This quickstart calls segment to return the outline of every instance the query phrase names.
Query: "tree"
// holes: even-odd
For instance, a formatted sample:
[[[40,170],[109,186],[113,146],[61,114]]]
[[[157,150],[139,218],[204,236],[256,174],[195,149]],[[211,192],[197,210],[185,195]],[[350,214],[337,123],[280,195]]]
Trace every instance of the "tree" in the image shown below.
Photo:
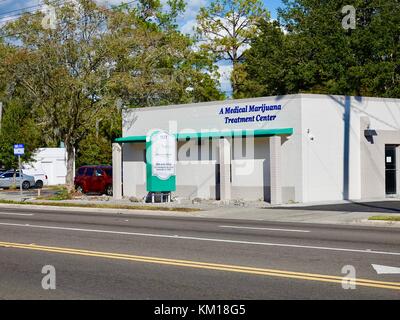
[[[36,148],[40,147],[41,137],[40,132],[31,116],[29,109],[20,99],[16,98],[4,104],[4,111],[1,123],[0,134],[0,166],[3,166],[8,169],[18,169],[18,158],[14,155],[13,146],[15,144],[25,144],[25,154],[21,157],[23,161],[28,161],[30,160]]]
[[[244,72],[245,84],[241,90],[241,96],[253,96],[302,92],[391,97],[400,97],[400,62],[399,58],[400,40],[400,4],[387,0],[355,1],[356,15],[356,29],[345,30],[342,25],[342,9],[347,3],[341,0],[324,1],[323,6],[319,0],[284,0],[285,7],[279,11],[280,23],[262,22],[261,32],[253,40],[251,48],[245,53]]]
[[[231,77],[231,83],[233,91],[233,95],[236,96],[239,84],[238,79],[238,73],[239,65],[242,60],[244,51],[247,47],[250,41],[257,33],[259,20],[266,19],[270,16],[264,8],[261,0],[215,0],[207,7],[202,7],[197,17],[197,30],[199,37],[203,44],[201,45],[202,49],[212,52],[215,56],[215,60],[228,60],[232,65],[233,69]]]
[[[73,171],[77,148],[84,160],[84,150],[79,149],[93,132],[94,128],[100,119],[111,121],[119,120],[121,107],[140,106],[216,98],[220,95],[216,87],[216,82],[206,71],[208,58],[190,53],[191,42],[177,31],[173,21],[182,4],[179,0],[169,0],[170,13],[162,11],[158,0],[141,0],[136,7],[118,6],[111,9],[99,5],[93,0],[79,0],[79,11],[69,1],[57,6],[57,22],[54,29],[46,29],[42,27],[43,14],[26,14],[16,21],[8,24],[5,29],[9,44],[15,47],[15,53],[6,57],[4,63],[14,86],[23,88],[31,102],[34,116],[48,143],[64,142],[67,152],[67,188],[73,190]],[[100,149],[92,153],[100,156]],[[111,146],[111,141],[107,137],[107,141]]]
[[[140,107],[216,100],[220,100],[223,96],[218,89],[216,69],[211,58],[204,52],[196,52],[193,48],[194,43],[192,39],[179,32],[176,25],[170,23],[171,18],[165,19],[165,13],[160,14],[158,5],[153,12],[139,10],[137,15],[137,10],[128,8],[121,9],[114,17],[110,25],[110,29],[114,37],[109,44],[109,51],[113,53],[113,58],[115,62],[114,70],[109,83],[109,87],[113,94],[121,99],[122,106],[130,107]]]
[[[8,49],[4,44],[2,40],[2,38],[0,38],[0,102],[3,102],[5,95],[7,87],[7,77],[4,63],[2,63],[7,55],[9,54],[9,50]]]
[[[4,44],[0,37],[0,101],[2,104],[2,113],[0,119],[0,167],[4,167],[8,169],[18,169],[18,158],[14,155],[13,144],[25,144],[25,153],[21,158],[25,161],[31,160],[32,155],[41,142],[41,136],[40,131],[32,117],[32,111],[29,105],[29,101],[24,99],[22,91],[18,88],[12,87],[9,82],[10,76],[7,72],[6,63],[6,57],[15,54],[15,49]],[[13,96],[9,93],[13,91]]]
[[[237,97],[241,98],[274,95],[280,95],[292,93],[300,91],[298,87],[291,87],[291,82],[288,78],[293,78],[296,73],[292,70],[299,64],[299,60],[303,56],[295,54],[289,54],[290,50],[289,40],[280,27],[277,21],[270,22],[265,20],[259,23],[260,34],[252,41],[251,48],[244,53],[244,60],[241,71],[242,76],[240,88],[238,90]],[[292,81],[297,84],[297,81]]]
[[[67,185],[70,191],[73,187],[73,172],[75,156],[75,148],[91,126],[99,111],[107,106],[107,100],[103,98],[106,94],[104,88],[108,75],[109,56],[104,48],[107,34],[106,25],[109,13],[104,8],[97,6],[93,1],[81,0],[79,14],[69,2],[57,9],[58,21],[55,29],[43,29],[41,24],[43,17],[40,13],[33,15],[25,15],[14,23],[10,23],[6,29],[8,34],[16,34],[15,39],[21,43],[19,48],[14,55],[8,57],[7,63],[9,74],[13,74],[13,81],[24,88],[32,101],[35,117],[44,134],[51,140],[64,141],[67,152]]]
[[[84,138],[80,141],[76,150],[77,161],[76,162],[76,167],[90,164],[94,165],[98,165],[102,164],[107,165],[112,165],[112,141],[116,138],[121,136],[121,124],[122,122],[121,115],[111,116],[107,114],[107,109],[103,114],[99,114],[94,125],[87,133]]]

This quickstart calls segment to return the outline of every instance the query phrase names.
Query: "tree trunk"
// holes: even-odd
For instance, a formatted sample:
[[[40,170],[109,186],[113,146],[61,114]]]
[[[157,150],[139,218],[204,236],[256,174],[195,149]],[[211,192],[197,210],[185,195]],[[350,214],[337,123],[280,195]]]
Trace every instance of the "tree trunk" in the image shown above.
[[[70,192],[74,191],[74,171],[75,155],[75,151],[74,146],[70,143],[66,143],[65,146],[66,146],[67,158],[67,167],[66,186],[67,189],[69,193]]]
[[[238,82],[236,78],[237,76],[235,72],[237,71],[236,69],[238,62],[235,60],[233,60],[232,67],[231,81],[232,93],[232,97],[235,98],[238,90]],[[236,57],[236,52],[235,55]]]

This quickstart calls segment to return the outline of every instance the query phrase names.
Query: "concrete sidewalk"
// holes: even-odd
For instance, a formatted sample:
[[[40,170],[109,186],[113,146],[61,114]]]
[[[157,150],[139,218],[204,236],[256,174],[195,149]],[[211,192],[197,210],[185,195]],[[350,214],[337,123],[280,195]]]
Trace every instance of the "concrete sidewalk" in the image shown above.
[[[263,221],[289,222],[296,223],[308,223],[352,225],[400,227],[400,222],[380,221],[368,221],[369,217],[382,214],[375,212],[357,212],[335,211],[331,211],[301,210],[297,208],[295,210],[276,208],[252,208],[251,210],[241,209],[234,209],[230,208],[228,209],[220,208],[212,211],[204,211],[199,213],[202,217],[213,218],[254,220]]]

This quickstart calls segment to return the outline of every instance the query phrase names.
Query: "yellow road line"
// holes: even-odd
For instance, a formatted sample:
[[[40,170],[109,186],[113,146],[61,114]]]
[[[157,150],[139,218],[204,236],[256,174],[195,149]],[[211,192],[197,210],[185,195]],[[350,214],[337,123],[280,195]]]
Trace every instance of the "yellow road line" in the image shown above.
[[[120,260],[140,262],[193,268],[233,272],[277,277],[335,283],[342,283],[344,277],[319,274],[306,273],[287,271],[283,270],[258,268],[234,265],[199,262],[195,261],[171,259],[133,255],[95,251],[67,248],[43,246],[31,244],[12,243],[6,242],[0,242],[0,247],[23,249],[47,252],[85,256]],[[346,278],[346,281],[354,281],[357,286],[362,286],[376,288],[380,288],[396,290],[400,290],[400,282],[388,282],[365,279],[354,279]]]

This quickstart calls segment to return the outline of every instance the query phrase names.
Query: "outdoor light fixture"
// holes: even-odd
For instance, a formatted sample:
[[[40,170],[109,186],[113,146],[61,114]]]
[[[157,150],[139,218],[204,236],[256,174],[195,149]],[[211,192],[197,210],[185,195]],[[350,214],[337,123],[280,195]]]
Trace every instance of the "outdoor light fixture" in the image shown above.
[[[377,135],[377,134],[376,130],[372,129],[367,129],[365,130],[364,131],[364,135],[366,138],[370,138]]]
[[[374,138],[372,137],[377,136],[377,134],[376,130],[370,128],[370,124],[369,123],[367,127],[364,131],[364,135],[367,141],[371,143],[372,145],[374,142]]]

